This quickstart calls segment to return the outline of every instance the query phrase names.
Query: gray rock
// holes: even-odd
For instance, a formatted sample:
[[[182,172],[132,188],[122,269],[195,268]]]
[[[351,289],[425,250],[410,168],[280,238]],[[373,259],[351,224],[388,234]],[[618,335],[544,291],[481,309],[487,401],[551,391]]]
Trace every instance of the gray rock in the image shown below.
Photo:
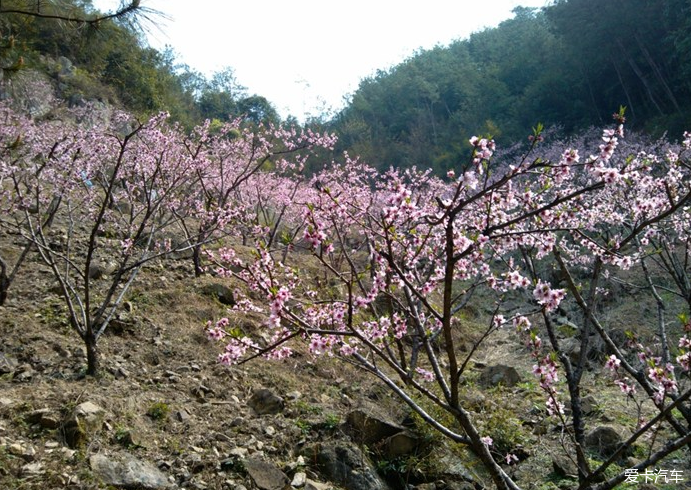
[[[249,399],[248,404],[258,415],[275,414],[282,412],[284,408],[284,402],[282,398],[271,391],[267,389],[260,389],[255,391],[251,398]]]
[[[574,364],[578,364],[581,354],[581,341],[575,338],[567,338],[562,341],[560,345],[562,351],[568,355],[570,360]]]
[[[581,403],[581,407],[583,414],[588,415],[594,414],[599,410],[597,401],[593,395],[589,395],[582,398]]]
[[[488,366],[484,368],[480,376],[479,381],[480,385],[487,387],[502,385],[508,387],[513,387],[522,380],[515,368],[505,365],[495,365],[493,366]]]
[[[36,456],[36,451],[34,447],[28,444],[18,443],[12,443],[7,449],[10,454],[17,456],[21,458],[27,462],[31,462],[35,460]]]
[[[315,480],[306,479],[305,485],[304,486],[304,490],[332,490],[334,486],[323,483],[314,481]]]
[[[2,353],[0,353],[0,375],[9,374],[13,374],[17,366],[17,362],[13,359],[9,357]]]
[[[152,490],[170,488],[171,486],[165,474],[160,471],[157,467],[150,463],[139,460],[129,455],[125,454],[115,457],[111,457],[101,454],[97,454],[90,457],[90,463],[93,473],[106,485],[111,485],[116,487],[136,489],[142,488]]]
[[[116,433],[116,440],[122,445],[127,448],[131,448],[146,447],[146,439],[135,429],[128,429],[121,432]]]
[[[30,364],[23,364],[18,366],[14,372],[13,376],[13,380],[19,382],[29,382],[35,376],[36,372]]]
[[[291,487],[298,488],[304,487],[307,481],[307,477],[305,472],[296,472],[291,482]]]
[[[67,58],[63,56],[59,56],[57,60],[60,69],[59,76],[63,77],[73,75],[75,71],[74,65],[73,65],[72,61]]]
[[[443,446],[434,447],[428,458],[432,461],[436,461],[434,467],[438,469],[438,473],[425,475],[429,479],[436,479],[448,481],[463,482],[475,482],[479,481],[464,462],[450,450]]]
[[[180,422],[185,423],[190,421],[191,417],[189,413],[186,410],[182,409],[178,411],[177,411],[175,415],[177,420]]]
[[[54,107],[56,99],[51,82],[47,75],[39,71],[27,68],[18,71],[12,78],[12,83],[9,87],[8,94],[14,109],[24,113],[34,118],[41,118],[46,116]]]
[[[619,432],[610,426],[601,426],[596,428],[587,434],[585,440],[587,447],[595,451],[603,457],[610,457],[619,447],[622,444],[623,440]]]
[[[15,400],[5,397],[0,397],[0,408],[5,407],[11,407],[17,403]]]
[[[371,463],[357,446],[341,442],[332,442],[313,449],[317,450],[317,461],[323,473],[328,479],[349,490],[384,490],[390,487],[379,477]]]
[[[59,414],[51,409],[47,408],[34,410],[27,413],[24,417],[27,422],[31,424],[39,424],[43,428],[53,430],[51,429],[56,429],[60,426],[61,418]]]
[[[105,415],[105,410],[91,402],[84,402],[76,407],[72,413],[65,420],[63,424],[63,431],[65,440],[69,447],[75,449],[79,448],[85,444],[89,436],[102,428],[103,422]]]
[[[579,474],[575,463],[569,458],[562,454],[557,454],[552,457],[552,466],[555,474],[562,478],[575,477]]]
[[[94,279],[96,280],[101,278],[107,274],[107,269],[101,264],[95,263],[90,264],[88,273],[89,279]]]
[[[244,461],[244,466],[247,472],[254,482],[257,487],[261,490],[283,490],[290,481],[286,475],[272,464],[255,458]]]
[[[40,461],[26,464],[21,467],[21,475],[24,477],[31,477],[40,476],[46,473],[43,465]]]
[[[232,289],[225,285],[220,283],[209,283],[201,288],[201,292],[205,295],[210,296],[218,300],[222,304],[231,306],[236,304],[234,295]]]
[[[422,441],[415,435],[408,431],[400,432],[389,437],[384,441],[383,448],[383,452],[387,458],[391,459],[413,453],[418,448]]]
[[[357,441],[367,444],[374,444],[405,430],[405,428],[391,419],[387,414],[382,413],[375,406],[364,405],[352,411],[347,415],[346,422],[351,429]]]
[[[82,403],[75,408],[73,413],[75,417],[83,420],[88,430],[95,430],[100,428],[103,422],[105,415],[105,410],[101,407],[89,401]]]

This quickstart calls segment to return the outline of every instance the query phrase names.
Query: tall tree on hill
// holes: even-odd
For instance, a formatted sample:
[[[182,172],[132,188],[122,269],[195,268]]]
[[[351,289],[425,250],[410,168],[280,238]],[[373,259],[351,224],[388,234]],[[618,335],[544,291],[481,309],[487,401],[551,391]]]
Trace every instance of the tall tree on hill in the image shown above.
[[[659,118],[669,122],[670,116],[679,123],[684,123],[682,102],[688,95],[688,83],[681,81],[679,67],[688,65],[687,55],[678,52],[676,47],[682,47],[688,32],[687,21],[679,13],[690,9],[686,0],[637,0],[598,2],[591,0],[559,0],[545,12],[555,31],[569,48],[571,57],[578,65],[583,84],[590,88],[596,106],[603,108],[627,104],[631,122],[636,125],[646,125],[652,119]]]

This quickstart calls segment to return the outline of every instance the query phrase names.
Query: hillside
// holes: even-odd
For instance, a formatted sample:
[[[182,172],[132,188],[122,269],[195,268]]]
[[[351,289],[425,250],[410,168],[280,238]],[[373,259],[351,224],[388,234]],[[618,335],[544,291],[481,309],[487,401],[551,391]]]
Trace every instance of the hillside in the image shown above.
[[[474,460],[458,446],[450,444],[412,417],[405,407],[365,373],[327,358],[317,359],[305,352],[284,361],[257,360],[230,369],[216,362],[217,348],[204,336],[204,322],[223,314],[225,307],[216,295],[228,282],[211,276],[194,280],[191,260],[168,261],[147,267],[128,296],[124,309],[101,342],[104,375],[84,378],[85,351],[65,320],[65,311],[48,274],[34,257],[14,288],[1,316],[0,483],[4,489],[100,488],[283,489],[287,481],[296,489],[464,489],[493,488]],[[476,357],[463,389],[467,405],[478,414],[497,445],[513,446],[522,462],[509,471],[524,488],[572,488],[574,467],[560,455],[560,428],[545,414],[530,371],[532,363],[512,333],[497,334]],[[629,421],[620,397],[595,366],[587,375],[585,404],[589,425],[614,428],[623,436]],[[682,455],[667,460],[664,468],[688,473],[691,469]],[[3,233],[0,239],[2,253],[17,250],[13,237]],[[632,466],[644,453],[644,446],[636,446],[621,467]],[[515,365],[519,379],[501,369]],[[654,488],[683,488],[678,484]],[[129,473],[117,461],[130,465]],[[259,326],[247,325],[248,332]]]
[[[0,488],[121,488],[405,490],[556,489],[607,490],[635,483],[666,489],[691,487],[691,162],[691,132],[679,134],[680,144],[629,131],[629,111],[622,109],[599,128],[567,135],[535,124],[525,146],[502,145],[499,137],[436,135],[455,152],[439,167],[377,169],[388,157],[370,162],[345,152],[332,162],[339,140],[316,124],[302,127],[274,120],[261,98],[237,96],[231,72],[222,73],[188,100],[196,109],[243,108],[235,120],[180,118],[157,111],[166,104],[149,81],[169,72],[124,42],[88,46],[118,61],[110,68],[145,73],[114,85],[85,68],[101,62],[67,44],[51,54],[13,41],[18,25],[0,5],[2,75],[0,115]],[[69,29],[49,35],[44,13],[20,14],[37,42],[86,33]],[[542,14],[520,10],[510,23],[527,36]],[[408,155],[402,140],[379,134],[375,141]],[[482,40],[507,31],[500,28],[470,40],[488,49]],[[576,0],[555,3],[555,9],[582,5]],[[77,15],[96,15],[85,2]],[[428,149],[421,145],[417,157],[426,162]],[[180,89],[178,75],[165,79]],[[127,28],[116,38],[137,36]]]

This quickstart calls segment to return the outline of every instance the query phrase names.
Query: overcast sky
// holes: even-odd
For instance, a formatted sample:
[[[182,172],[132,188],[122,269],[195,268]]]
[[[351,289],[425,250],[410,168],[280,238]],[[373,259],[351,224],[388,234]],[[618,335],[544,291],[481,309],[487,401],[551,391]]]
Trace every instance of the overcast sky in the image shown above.
[[[158,49],[171,45],[180,61],[208,76],[226,67],[233,68],[238,82],[247,88],[249,93],[265,96],[284,117],[291,114],[299,118],[341,108],[347,95],[356,90],[360,80],[401,62],[419,50],[448,44],[454,40],[467,38],[471,33],[493,26],[512,16],[511,11],[516,6],[543,7],[549,0],[285,0],[143,0],[142,5],[161,11],[170,18],[149,32],[149,43]],[[93,0],[93,5],[102,10],[110,10],[118,6],[118,0]]]

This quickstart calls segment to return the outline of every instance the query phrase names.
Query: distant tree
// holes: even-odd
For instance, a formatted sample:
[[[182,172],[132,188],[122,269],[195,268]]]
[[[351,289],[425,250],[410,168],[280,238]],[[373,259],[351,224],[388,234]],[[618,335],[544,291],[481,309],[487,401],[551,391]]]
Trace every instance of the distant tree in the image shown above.
[[[278,123],[280,118],[277,112],[270,102],[263,96],[255,95],[243,98],[237,101],[236,108],[238,115],[246,121],[256,125],[263,123]]]

